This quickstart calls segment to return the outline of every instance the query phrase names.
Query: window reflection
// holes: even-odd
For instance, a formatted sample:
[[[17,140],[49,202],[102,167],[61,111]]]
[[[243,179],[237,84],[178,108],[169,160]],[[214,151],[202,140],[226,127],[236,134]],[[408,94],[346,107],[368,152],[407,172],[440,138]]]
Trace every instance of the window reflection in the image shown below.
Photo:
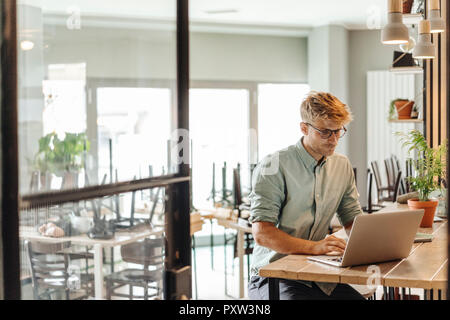
[[[27,209],[20,212],[20,232],[22,293],[24,299],[45,299],[104,298],[119,299],[130,294],[130,282],[134,289],[133,298],[145,298],[144,286],[148,284],[147,299],[162,298],[162,274],[165,244],[163,231],[165,210],[164,195],[166,191],[162,188],[156,188],[66,204]],[[95,287],[94,278],[99,275],[100,268],[105,287],[112,286],[104,292]],[[118,290],[111,287],[123,284]],[[101,255],[106,259],[95,259]],[[100,251],[94,249],[99,245]]]
[[[76,1],[68,2],[48,0],[25,0],[18,3],[18,15],[19,127],[20,194],[26,194],[75,188],[130,180],[173,173],[176,166],[169,166],[168,143],[175,124],[174,109],[176,108],[173,89],[176,82],[176,1],[140,1],[131,3],[118,1],[112,9],[107,2],[91,1]],[[75,150],[69,148],[64,138],[82,134],[86,147]],[[52,143],[61,141],[64,148],[60,150],[50,142],[47,156],[42,153],[41,139],[52,135]],[[65,166],[67,159],[76,159],[77,165]],[[64,165],[59,159],[62,154]],[[57,156],[51,153],[61,153]]]

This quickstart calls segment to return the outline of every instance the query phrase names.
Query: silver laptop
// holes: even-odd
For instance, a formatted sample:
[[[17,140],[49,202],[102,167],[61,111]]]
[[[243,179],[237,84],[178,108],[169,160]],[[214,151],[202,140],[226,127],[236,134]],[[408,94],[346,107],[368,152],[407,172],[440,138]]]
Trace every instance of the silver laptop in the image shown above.
[[[342,267],[375,263],[405,258],[409,255],[424,212],[424,209],[418,210],[409,210],[358,215],[355,219],[348,239],[343,256],[333,256],[325,255],[308,257],[308,260],[316,261],[336,266]]]

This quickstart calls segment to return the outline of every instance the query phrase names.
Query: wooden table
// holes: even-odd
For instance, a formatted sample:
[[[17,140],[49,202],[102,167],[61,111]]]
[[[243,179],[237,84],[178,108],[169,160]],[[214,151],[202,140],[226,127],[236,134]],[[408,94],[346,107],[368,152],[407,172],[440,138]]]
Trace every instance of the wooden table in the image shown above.
[[[157,227],[152,229],[149,227],[137,228],[116,232],[114,238],[108,240],[92,239],[85,235],[67,237],[53,238],[40,235],[33,227],[22,227],[20,229],[20,238],[36,241],[51,242],[55,243],[60,242],[70,241],[72,244],[86,246],[93,246],[94,250],[94,272],[95,294],[95,299],[103,299],[105,298],[103,283],[103,248],[119,246],[125,245],[154,235],[159,236],[163,234],[163,228]]]
[[[279,299],[279,279],[303,280],[364,285],[380,285],[384,287],[421,288],[427,290],[435,289],[445,291],[447,284],[447,270],[448,266],[447,249],[447,221],[433,223],[433,228],[419,228],[418,232],[433,233],[434,237],[433,242],[423,243],[415,243],[409,256],[405,259],[369,265],[341,268],[307,260],[307,255],[288,255],[261,268],[259,272],[260,276],[269,277],[269,299]],[[404,209],[405,205],[392,205],[378,212]],[[377,271],[378,277],[374,277],[373,270]],[[374,265],[379,269],[372,269]]]

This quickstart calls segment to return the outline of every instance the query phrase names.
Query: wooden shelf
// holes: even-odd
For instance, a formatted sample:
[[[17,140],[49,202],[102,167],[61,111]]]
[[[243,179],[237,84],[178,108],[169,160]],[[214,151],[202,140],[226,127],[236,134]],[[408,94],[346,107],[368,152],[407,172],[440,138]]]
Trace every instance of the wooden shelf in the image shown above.
[[[423,73],[423,68],[419,66],[411,66],[409,67],[391,67],[389,70],[390,72],[402,74],[418,74]]]
[[[391,123],[423,123],[423,119],[405,119],[401,120],[395,119],[391,119],[393,120],[387,120]]]
[[[415,25],[419,24],[419,23],[423,18],[422,14],[418,13],[416,14],[403,14],[403,23],[407,25]]]

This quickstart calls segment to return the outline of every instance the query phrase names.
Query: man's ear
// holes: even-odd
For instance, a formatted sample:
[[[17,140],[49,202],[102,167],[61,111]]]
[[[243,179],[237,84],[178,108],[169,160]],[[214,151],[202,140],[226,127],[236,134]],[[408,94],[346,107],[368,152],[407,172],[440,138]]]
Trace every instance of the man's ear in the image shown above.
[[[302,135],[307,135],[308,133],[308,125],[306,123],[302,122],[300,122],[300,126],[301,132],[304,134]]]

